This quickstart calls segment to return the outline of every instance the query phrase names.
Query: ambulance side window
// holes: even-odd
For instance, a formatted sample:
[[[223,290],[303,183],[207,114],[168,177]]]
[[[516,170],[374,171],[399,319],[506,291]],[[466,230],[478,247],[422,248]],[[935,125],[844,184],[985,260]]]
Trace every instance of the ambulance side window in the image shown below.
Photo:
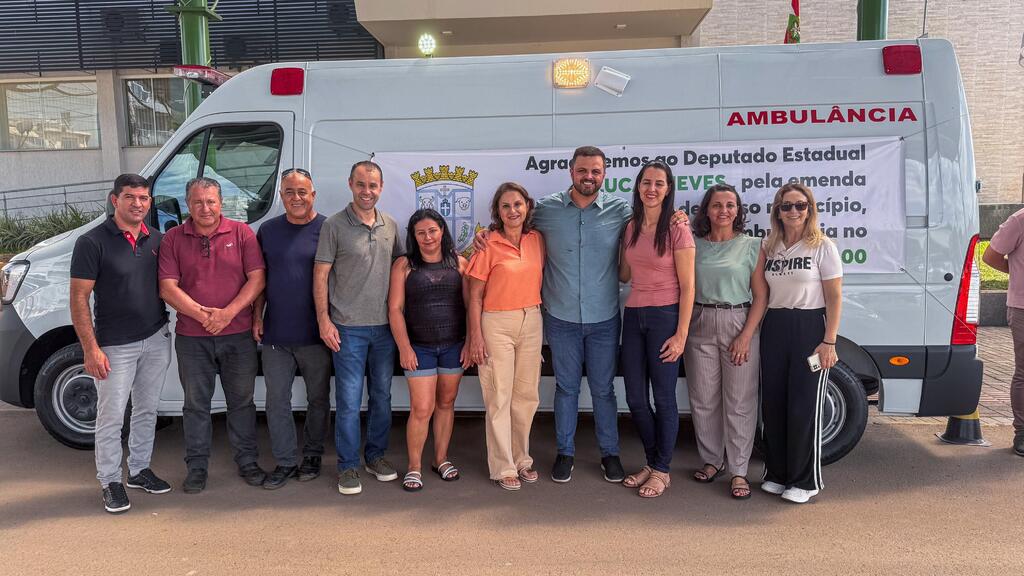
[[[221,185],[223,216],[248,223],[256,221],[268,211],[272,203],[282,139],[281,128],[272,124],[215,126],[197,133],[184,144],[166,165],[155,181],[152,190],[155,223],[163,232],[183,222],[188,215],[188,207],[185,198],[185,184],[192,178],[203,176],[217,180]]]

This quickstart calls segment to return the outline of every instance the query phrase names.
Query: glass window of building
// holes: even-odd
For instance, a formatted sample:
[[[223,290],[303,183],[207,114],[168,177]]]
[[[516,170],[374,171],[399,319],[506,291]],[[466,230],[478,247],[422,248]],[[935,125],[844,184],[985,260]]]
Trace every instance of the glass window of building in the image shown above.
[[[184,79],[180,78],[145,78],[125,80],[125,91],[127,120],[126,125],[129,146],[142,146],[157,147],[163,145],[186,118],[186,111],[184,97]]]
[[[40,81],[34,82],[0,83],[0,151],[43,150],[95,149],[100,147],[97,101],[97,87],[95,81]]]

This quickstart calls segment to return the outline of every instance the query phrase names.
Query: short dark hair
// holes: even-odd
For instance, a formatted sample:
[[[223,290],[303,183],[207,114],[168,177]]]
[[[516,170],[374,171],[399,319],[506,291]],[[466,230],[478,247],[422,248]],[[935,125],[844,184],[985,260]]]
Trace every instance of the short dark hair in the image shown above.
[[[713,185],[708,188],[701,201],[700,205],[692,223],[693,232],[694,236],[702,238],[706,236],[710,233],[711,227],[710,219],[707,213],[711,198],[716,192],[730,192],[734,195],[737,206],[737,214],[733,222],[732,230],[738,233],[743,233],[746,226],[746,211],[740,196],[737,192],[734,187],[728,184],[721,183]]]
[[[125,173],[118,176],[114,181],[110,195],[119,197],[124,188],[144,188],[149,189],[150,185],[147,179],[137,174],[131,173]]]
[[[569,163],[571,169],[574,165],[577,158],[581,156],[588,157],[600,157],[603,162],[607,160],[603,151],[599,148],[595,146],[581,146],[576,149]]]
[[[532,230],[533,213],[535,206],[535,201],[523,186],[515,182],[505,182],[499,185],[492,199],[491,203],[490,212],[492,220],[489,229],[493,231],[502,231],[504,226],[500,216],[500,198],[504,193],[512,191],[519,193],[523,198],[527,204],[527,212],[523,222],[523,232],[524,234]]]
[[[222,198],[221,184],[216,179],[205,177],[197,177],[189,180],[186,184],[186,203],[190,195],[190,192],[193,187],[198,186],[204,188],[214,188],[217,190],[218,196]]]
[[[380,175],[380,182],[382,186],[384,185],[383,172],[379,165],[370,160],[363,160],[365,161],[360,161],[353,164],[350,170],[349,181],[353,178],[355,170],[360,167],[361,167],[370,171],[377,171]]]

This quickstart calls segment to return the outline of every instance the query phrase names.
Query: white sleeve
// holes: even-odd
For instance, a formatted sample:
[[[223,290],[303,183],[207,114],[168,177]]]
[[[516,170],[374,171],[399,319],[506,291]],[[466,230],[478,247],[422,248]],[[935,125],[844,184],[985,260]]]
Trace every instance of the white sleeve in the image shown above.
[[[834,242],[825,239],[819,247],[817,254],[818,264],[820,276],[822,280],[829,280],[842,277],[843,275],[842,262],[837,248]]]

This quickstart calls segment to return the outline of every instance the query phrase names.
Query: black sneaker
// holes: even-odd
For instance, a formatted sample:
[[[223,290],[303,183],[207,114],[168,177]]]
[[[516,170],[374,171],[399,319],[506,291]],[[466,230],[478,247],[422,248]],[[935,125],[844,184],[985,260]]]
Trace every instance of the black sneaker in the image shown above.
[[[573,469],[574,469],[574,457],[560,454],[556,458],[551,474],[552,480],[558,483],[566,483],[570,481]]]
[[[172,489],[168,483],[155,475],[150,468],[142,469],[137,475],[129,476],[127,480],[127,488],[140,489],[152,494],[163,494],[171,491]]]
[[[102,494],[104,505],[106,511],[113,514],[122,513],[130,509],[131,505],[124,487],[120,482],[114,482],[102,489]]]
[[[261,486],[265,481],[267,477],[266,473],[254,462],[239,467],[238,473],[245,481],[249,486]]]
[[[606,481],[614,483],[622,483],[625,477],[625,472],[620,460],[617,455],[603,457],[601,460],[601,467],[603,471],[603,476]]]
[[[1015,454],[1019,456],[1024,456],[1024,434],[1020,434],[1015,436],[1013,443],[1013,449]]]
[[[280,466],[276,466],[274,470],[268,475],[262,485],[264,489],[275,490],[285,485],[289,479],[297,475],[297,467],[293,466],[286,467]]]
[[[190,469],[189,470],[182,486],[184,492],[190,494],[196,494],[205,489],[207,481],[208,473],[206,469],[200,469]]]
[[[321,456],[304,456],[302,461],[297,470],[297,480],[301,482],[310,481],[317,478],[321,472]]]

